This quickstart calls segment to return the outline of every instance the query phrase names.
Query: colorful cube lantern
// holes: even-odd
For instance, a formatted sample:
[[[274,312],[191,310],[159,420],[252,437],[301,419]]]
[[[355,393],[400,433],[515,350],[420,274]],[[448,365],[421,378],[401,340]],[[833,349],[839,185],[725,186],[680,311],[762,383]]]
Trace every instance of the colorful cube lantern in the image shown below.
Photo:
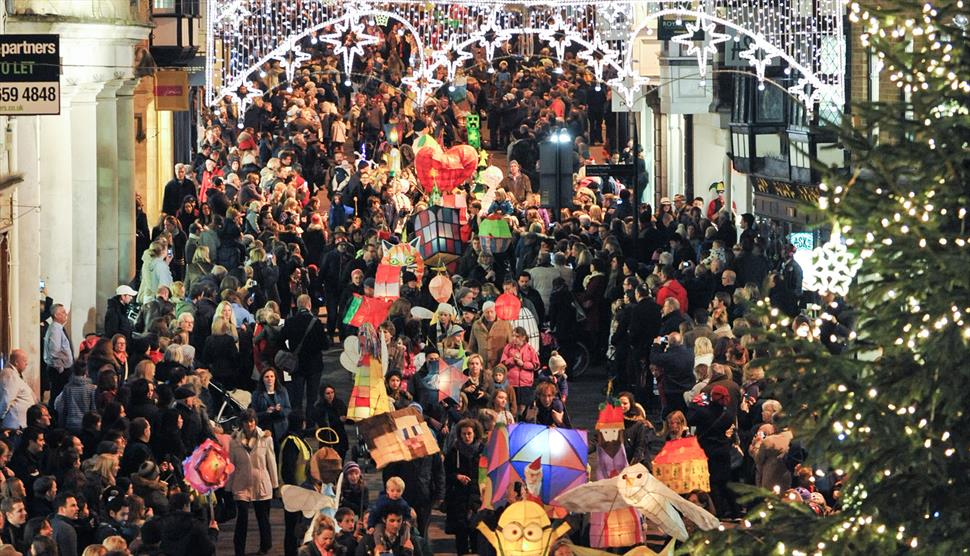
[[[414,227],[415,233],[421,240],[418,249],[423,259],[432,266],[438,266],[445,265],[457,259],[463,253],[464,245],[461,235],[461,226],[459,210],[452,208],[435,206],[418,213],[414,218]]]

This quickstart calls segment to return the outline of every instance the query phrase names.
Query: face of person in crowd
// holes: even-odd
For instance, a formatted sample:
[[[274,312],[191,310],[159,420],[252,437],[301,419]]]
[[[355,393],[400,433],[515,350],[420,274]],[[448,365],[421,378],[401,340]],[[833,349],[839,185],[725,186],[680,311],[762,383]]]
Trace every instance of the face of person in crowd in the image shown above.
[[[387,497],[392,500],[399,500],[403,494],[403,489],[399,485],[395,484],[387,484],[386,489]]]
[[[353,513],[349,513],[342,518],[338,524],[342,531],[348,532],[354,530],[356,522],[356,518]]]
[[[353,468],[348,471],[346,475],[351,484],[358,484],[361,478],[361,471],[357,468]]]
[[[58,323],[63,324],[67,322],[68,316],[68,311],[63,306],[56,308],[53,315],[53,319]]]
[[[72,436],[72,447],[78,454],[82,454],[84,451],[84,445],[80,438],[76,436]]]
[[[42,452],[44,450],[46,443],[44,436],[44,434],[39,434],[35,441],[30,441],[28,446],[28,450],[35,454]]]
[[[495,369],[493,372],[493,379],[496,384],[500,384],[504,382],[506,375],[506,371],[499,369]]]
[[[391,390],[396,392],[400,388],[401,380],[399,376],[393,375],[388,378],[388,386]]]
[[[681,414],[671,414],[668,418],[669,427],[672,435],[675,437],[680,437],[685,431],[687,427],[687,424],[684,418]]]
[[[627,396],[623,396],[619,398],[620,406],[624,413],[629,412],[632,406],[631,400]]]
[[[401,530],[402,519],[400,515],[390,514],[384,518],[385,527],[385,531],[388,535],[393,536],[397,536]]]
[[[327,387],[324,393],[324,399],[325,399],[327,403],[332,403],[335,398],[335,391],[333,388]]]
[[[229,321],[231,320],[233,313],[231,305],[227,303],[223,307],[221,312],[221,316],[224,320]]]
[[[503,293],[509,293],[518,294],[517,282],[505,282],[503,285]]]
[[[248,434],[254,434],[256,430],[257,424],[255,420],[252,420],[243,422],[243,427],[244,431]]]
[[[452,315],[448,312],[441,312],[439,315],[439,321],[445,328],[451,324]]]
[[[517,347],[521,347],[526,343],[527,337],[523,335],[513,334],[512,340],[513,344]]]
[[[267,371],[263,376],[263,384],[267,391],[271,391],[275,390],[276,378],[275,372],[271,371]]]
[[[537,398],[542,407],[547,408],[551,408],[555,395],[550,389],[545,389],[537,395]]]
[[[518,288],[524,290],[528,289],[531,281],[529,277],[525,276],[518,276]]]
[[[463,321],[466,324],[471,324],[474,320],[476,316],[477,315],[473,312],[469,311],[465,311],[462,313]]]
[[[461,429],[461,439],[466,445],[470,445],[474,442],[475,438],[475,433],[474,428],[470,427],[465,427]]]
[[[511,177],[517,177],[521,172],[521,167],[517,161],[512,161],[509,165],[509,172]]]
[[[194,330],[194,318],[190,315],[186,313],[183,317],[180,318],[180,327],[183,332],[190,333]]]
[[[130,514],[130,509],[127,507],[123,507],[116,512],[109,512],[109,515],[116,521],[120,523],[125,523],[128,521]]]
[[[468,376],[472,377],[476,377],[480,376],[482,368],[482,363],[479,357],[473,357],[468,359],[467,366],[468,372]]]
[[[330,529],[323,529],[316,534],[313,539],[316,547],[321,551],[330,550],[333,546],[335,536],[335,532]]]
[[[184,179],[186,175],[186,171],[184,166],[179,166],[176,170],[176,176],[178,180],[182,180]]]
[[[11,512],[5,512],[4,515],[6,518],[7,522],[14,526],[19,527],[23,526],[26,523],[28,516],[25,506],[23,502],[17,502],[13,504]]]
[[[117,353],[122,353],[126,351],[127,347],[127,340],[123,337],[119,337],[114,343],[114,351]]]
[[[48,520],[44,520],[43,524],[41,526],[38,530],[38,535],[41,536],[51,538],[53,534],[53,530],[52,526]]]
[[[355,286],[359,286],[362,284],[363,280],[363,273],[361,272],[353,272],[351,276],[352,280],[352,282]]]
[[[496,392],[495,401],[497,409],[502,410],[507,409],[508,405],[508,397],[507,393],[503,391]]]
[[[79,508],[75,497],[71,497],[66,499],[65,505],[57,510],[58,514],[69,519],[76,519],[77,517]]]

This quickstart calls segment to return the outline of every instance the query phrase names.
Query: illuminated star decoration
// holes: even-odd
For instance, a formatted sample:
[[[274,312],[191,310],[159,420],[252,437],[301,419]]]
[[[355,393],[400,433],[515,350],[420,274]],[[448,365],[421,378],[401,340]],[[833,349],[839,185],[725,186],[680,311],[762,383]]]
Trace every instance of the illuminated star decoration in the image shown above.
[[[292,83],[294,78],[295,72],[305,62],[309,61],[312,57],[309,53],[303,52],[301,46],[295,41],[291,40],[275,59],[279,61],[280,65],[285,71],[287,83]]]
[[[417,106],[423,106],[426,98],[433,95],[444,83],[440,80],[435,78],[431,68],[425,68],[414,73],[413,75],[402,78],[402,84],[410,90],[414,92]]]
[[[725,33],[717,32],[715,23],[704,16],[694,21],[686,22],[684,33],[671,38],[671,42],[687,46],[687,55],[693,55],[697,56],[699,74],[702,79],[706,76],[708,59],[717,54],[717,45],[731,40],[731,36]],[[705,37],[700,41],[694,41],[693,37],[699,31],[703,31]],[[700,47],[697,42],[701,43]]]
[[[862,260],[848,251],[847,247],[843,244],[838,226],[836,225],[828,242],[813,250],[811,258],[813,273],[809,280],[809,288],[819,292],[828,292],[844,297],[848,292],[850,284],[861,266]]]
[[[379,42],[378,38],[365,32],[365,24],[361,21],[351,22],[352,16],[348,16],[347,18],[335,24],[333,32],[321,36],[319,40],[334,46],[334,55],[342,57],[346,75],[349,81],[353,68],[354,55],[363,56],[365,46],[375,45]]]
[[[759,83],[763,82],[765,78],[766,67],[770,65],[775,56],[774,54],[768,51],[769,46],[761,41],[752,41],[748,49],[738,54],[738,57],[747,61],[755,70]]]
[[[220,98],[228,96],[234,104],[238,106],[239,121],[238,126],[242,129],[244,116],[254,98],[263,96],[263,91],[256,86],[252,81],[243,84],[240,88],[246,87],[246,94],[242,96],[238,95],[238,90],[223,89],[220,93]]]
[[[510,32],[498,25],[497,20],[498,9],[492,11],[482,26],[470,36],[477,41],[479,45],[485,49],[487,61],[490,65],[494,57],[495,49],[502,44],[511,40],[512,36]]]
[[[645,86],[650,83],[650,78],[641,75],[631,67],[629,63],[621,68],[616,77],[607,81],[607,85],[611,87],[613,91],[619,94],[628,108],[632,108],[637,94]]]
[[[596,36],[593,42],[588,45],[590,49],[578,52],[578,57],[583,60],[592,68],[597,81],[602,81],[604,70],[607,65],[617,66],[618,52],[599,36]]]
[[[552,23],[538,34],[539,39],[548,43],[556,52],[559,63],[561,65],[567,47],[574,43],[575,40],[581,38],[579,32],[567,25],[559,13],[556,15]]]
[[[253,14],[244,4],[248,3],[248,0],[237,0],[236,2],[228,6],[217,19],[217,22],[222,21],[224,25],[228,26],[234,30],[238,30],[246,19]]]
[[[432,71],[440,67],[446,68],[447,72],[447,80],[450,82],[454,80],[457,70],[463,65],[464,61],[472,59],[473,55],[456,42],[457,34],[450,34],[446,43],[442,45],[441,49],[434,52],[432,65],[429,69]]]
[[[789,87],[788,92],[801,102],[810,116],[813,111],[815,104],[821,100],[823,95],[822,89],[813,85],[807,77],[801,77],[796,84]]]

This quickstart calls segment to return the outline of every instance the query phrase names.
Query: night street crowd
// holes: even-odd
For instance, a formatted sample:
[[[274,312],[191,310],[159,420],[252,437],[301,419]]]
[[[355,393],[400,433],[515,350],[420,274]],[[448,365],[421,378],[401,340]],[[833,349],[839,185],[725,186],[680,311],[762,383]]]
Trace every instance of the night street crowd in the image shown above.
[[[250,512],[257,518],[260,554],[432,554],[427,533],[433,510],[442,511],[457,553],[493,553],[474,528],[502,510],[483,510],[477,468],[488,433],[499,423],[525,422],[569,428],[572,365],[605,368],[607,377],[583,380],[624,408],[628,462],[648,465],[667,441],[695,435],[708,458],[711,491],[690,496],[728,522],[744,511],[727,485],[734,480],[791,493],[820,514],[839,510],[839,481],[815,475],[772,393],[781,386],[758,367],[750,310],[762,299],[790,319],[792,330],[841,351],[850,337],[851,311],[831,295],[817,301],[831,314],[821,329],[802,312],[813,295],[802,290],[802,273],[780,224],[733,212],[722,191],[711,201],[675,195],[652,206],[634,197],[649,182],[642,152],[633,152],[624,114],[610,110],[610,95],[570,53],[561,66],[544,52],[522,57],[510,45],[497,50],[494,64],[469,65],[421,106],[397,88],[410,71],[413,45],[392,24],[367,28],[382,39],[360,56],[350,87],[326,44],[305,45],[314,56],[288,84],[279,65],[268,64],[254,81],[260,92],[242,113],[227,99],[203,114],[195,156],[178,164],[164,190],[158,219],[149,221],[139,199],[137,218],[138,275],[107,300],[100,334],[69,338],[67,308],[46,296],[42,301],[43,339],[42,391],[39,400],[22,377],[29,360],[22,350],[11,353],[0,376],[3,440],[0,451],[0,555],[214,554],[219,535],[232,535],[236,555],[245,554]],[[346,416],[349,391],[331,385],[346,370],[322,356],[359,331],[342,319],[357,294],[373,297],[378,264],[389,247],[415,235],[413,216],[432,203],[411,166],[418,148],[431,140],[446,149],[466,142],[466,115],[481,115],[483,146],[502,162],[503,178],[489,207],[474,196],[474,179],[465,184],[470,238],[448,271],[455,292],[448,303],[437,302],[429,289],[432,265],[403,268],[399,295],[379,331],[388,344],[387,392],[395,407],[420,409],[438,439],[442,453],[391,464],[380,471],[380,493],[365,485],[374,468]],[[280,507],[280,485],[322,486],[309,471],[321,427],[334,430],[343,478],[336,517],[308,519]],[[575,193],[559,214],[539,204],[539,144],[565,128],[573,144]],[[182,462],[206,438],[226,446],[237,471],[211,499],[195,494],[184,481]],[[428,362],[466,352],[468,379],[458,400],[429,396],[418,379]],[[542,329],[540,349],[535,349],[528,330],[497,317],[495,299],[504,292],[516,295]],[[477,235],[480,218],[496,214],[510,223],[513,244],[503,253],[487,253]],[[640,184],[584,176],[584,166],[611,160],[639,164]],[[284,513],[284,539],[272,538],[272,512]],[[555,554],[587,541],[582,527]],[[293,369],[278,366],[281,349],[296,355]],[[435,314],[434,323],[412,316],[416,306]],[[581,359],[567,348],[581,341],[586,350]],[[515,488],[509,503],[525,495]]]

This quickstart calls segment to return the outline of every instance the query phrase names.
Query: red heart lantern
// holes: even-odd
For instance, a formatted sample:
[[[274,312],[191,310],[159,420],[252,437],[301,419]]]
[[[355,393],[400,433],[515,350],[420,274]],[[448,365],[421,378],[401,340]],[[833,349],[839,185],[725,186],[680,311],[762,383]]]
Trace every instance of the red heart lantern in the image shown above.
[[[476,150],[468,145],[459,145],[444,151],[439,151],[429,147],[425,147],[419,150],[415,157],[415,168],[419,181],[426,191],[430,192],[436,187],[443,193],[449,193],[473,176],[477,168],[479,158]]]
[[[517,296],[511,293],[502,293],[495,301],[495,307],[498,318],[507,321],[513,321],[518,319],[521,308],[521,302]]]

